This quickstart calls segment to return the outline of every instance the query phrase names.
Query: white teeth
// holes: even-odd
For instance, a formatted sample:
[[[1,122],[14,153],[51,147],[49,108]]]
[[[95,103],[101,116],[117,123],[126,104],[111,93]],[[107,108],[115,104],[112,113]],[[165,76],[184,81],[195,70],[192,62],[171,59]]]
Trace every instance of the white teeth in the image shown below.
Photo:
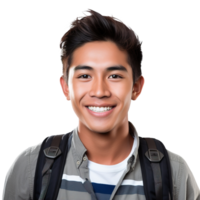
[[[112,107],[97,107],[89,106],[88,108],[93,111],[96,112],[104,112],[112,109]]]

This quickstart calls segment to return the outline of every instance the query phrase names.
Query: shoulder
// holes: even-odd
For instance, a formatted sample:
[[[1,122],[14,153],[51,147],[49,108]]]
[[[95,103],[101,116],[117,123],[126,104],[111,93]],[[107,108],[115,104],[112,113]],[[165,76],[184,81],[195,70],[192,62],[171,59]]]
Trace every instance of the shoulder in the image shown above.
[[[37,160],[39,153],[41,145],[42,144],[38,144],[38,145],[30,147],[23,151],[15,160],[7,174],[4,187],[4,192],[3,199],[10,200],[27,199],[31,198],[32,197],[33,189],[34,176],[36,167]]]
[[[42,144],[38,144],[38,145],[33,146],[26,149],[16,158],[12,166],[11,167],[12,171],[13,169],[21,171],[23,169],[28,167],[32,164],[36,163],[37,161],[37,160],[39,153],[41,145]]]
[[[197,200],[196,199],[200,200],[200,192],[194,177],[188,165],[184,159],[180,156],[168,150],[168,153],[171,167],[171,171],[173,183],[173,191],[175,198],[173,199],[185,199],[190,196],[192,200],[193,199]]]
[[[189,168],[185,160],[180,156],[168,150],[168,154],[170,162],[172,175],[173,179],[178,181],[178,179],[179,181],[181,176],[186,182],[187,177],[189,176],[190,172]]]
[[[169,157],[170,161],[172,161],[180,163],[185,163],[184,159],[180,156],[168,150],[167,150]]]

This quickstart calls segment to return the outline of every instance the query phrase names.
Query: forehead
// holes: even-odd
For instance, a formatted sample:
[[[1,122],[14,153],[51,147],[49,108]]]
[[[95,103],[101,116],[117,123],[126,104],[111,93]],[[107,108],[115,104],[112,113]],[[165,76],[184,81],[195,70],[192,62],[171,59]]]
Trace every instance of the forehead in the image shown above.
[[[128,64],[127,60],[127,55],[126,51],[123,51],[119,49],[117,45],[113,42],[109,41],[95,41],[93,42],[85,43],[84,45],[76,49],[73,53],[71,65],[72,68],[78,65],[84,65],[86,64],[95,68],[103,68],[113,64],[118,65],[122,65],[126,67]]]

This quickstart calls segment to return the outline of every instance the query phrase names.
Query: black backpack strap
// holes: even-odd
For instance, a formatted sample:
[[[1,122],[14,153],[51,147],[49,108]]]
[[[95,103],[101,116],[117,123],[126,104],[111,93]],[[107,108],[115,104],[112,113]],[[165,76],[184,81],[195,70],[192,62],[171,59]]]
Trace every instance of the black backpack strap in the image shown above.
[[[155,187],[156,199],[162,200],[162,178],[161,171],[159,163],[162,159],[163,158],[163,154],[157,150],[154,140],[149,138],[146,138],[147,143],[149,148],[147,153],[146,154],[147,158],[149,159],[151,163],[151,167],[153,172],[154,182]]]
[[[167,171],[166,172],[168,176],[169,176],[168,179],[168,183],[167,183],[169,186],[168,190],[169,196],[169,200],[173,200],[173,187],[172,178],[171,167],[168,152],[167,154],[167,150],[163,142],[157,139],[157,142],[161,144],[159,145],[161,145],[166,159],[165,158],[166,162],[167,163],[161,163],[161,169],[166,168],[167,168]],[[163,171],[165,172],[166,171],[162,170]]]
[[[34,187],[33,199],[36,200],[56,200],[60,186],[62,176],[68,151],[71,145],[72,133],[71,131],[70,133],[63,135],[52,136],[48,138],[45,139],[42,144],[40,150],[38,157],[35,174]]]
[[[141,138],[140,136],[139,157],[141,165],[143,179],[145,196],[147,200],[172,200],[173,196],[172,191],[172,184],[171,169],[168,155],[167,151],[162,143],[158,140],[151,138]]]
[[[44,150],[44,155],[45,153],[46,159],[45,164],[42,171],[42,185],[41,192],[39,198],[39,200],[44,200],[49,184],[52,171],[51,168],[55,160],[61,153],[60,149],[59,148],[60,142],[63,135],[58,135],[54,136],[50,147],[49,147]]]

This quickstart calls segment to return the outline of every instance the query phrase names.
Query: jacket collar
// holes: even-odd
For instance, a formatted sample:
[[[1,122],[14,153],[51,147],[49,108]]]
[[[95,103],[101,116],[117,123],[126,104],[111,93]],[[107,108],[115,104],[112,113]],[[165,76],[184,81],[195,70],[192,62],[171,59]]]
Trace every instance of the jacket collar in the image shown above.
[[[78,134],[78,127],[77,127],[73,130],[72,147],[72,152],[75,159],[76,164],[77,168],[81,165],[82,162],[87,150],[81,141]],[[132,123],[129,120],[129,134],[131,134],[134,139],[135,147],[134,151],[132,155],[128,161],[129,162],[131,167],[134,167],[135,164],[137,159],[139,146],[139,138],[136,130]]]

